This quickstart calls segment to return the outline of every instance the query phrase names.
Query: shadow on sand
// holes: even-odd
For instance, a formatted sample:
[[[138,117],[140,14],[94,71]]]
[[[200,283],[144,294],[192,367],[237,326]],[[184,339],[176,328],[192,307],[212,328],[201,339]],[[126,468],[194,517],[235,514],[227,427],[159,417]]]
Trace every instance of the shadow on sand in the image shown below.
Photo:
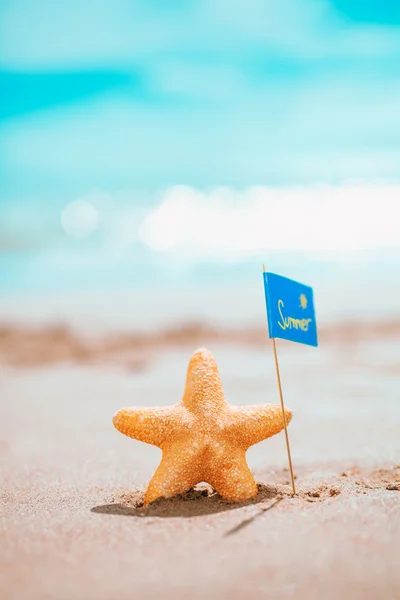
[[[262,507],[259,513],[247,521],[251,522],[258,515],[270,509],[283,499],[282,492],[278,491],[276,487],[258,484],[258,495],[245,502],[230,502],[224,499],[216,493],[207,489],[191,489],[187,493],[171,498],[159,498],[144,509],[141,498],[126,503],[115,503],[95,506],[90,511],[99,514],[140,517],[159,517],[163,518],[186,517],[186,518],[217,513],[236,509],[247,506],[256,505],[271,500],[275,501],[266,507]],[[246,525],[245,521],[234,530],[238,530]]]

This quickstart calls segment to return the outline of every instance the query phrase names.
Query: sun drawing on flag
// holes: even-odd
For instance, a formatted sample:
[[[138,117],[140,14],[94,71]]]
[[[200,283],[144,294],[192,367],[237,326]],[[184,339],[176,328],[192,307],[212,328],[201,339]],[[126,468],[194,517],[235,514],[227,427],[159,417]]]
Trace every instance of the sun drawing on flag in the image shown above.
[[[303,294],[301,294],[300,297],[300,306],[304,309],[308,308],[307,307],[307,299],[305,295]]]

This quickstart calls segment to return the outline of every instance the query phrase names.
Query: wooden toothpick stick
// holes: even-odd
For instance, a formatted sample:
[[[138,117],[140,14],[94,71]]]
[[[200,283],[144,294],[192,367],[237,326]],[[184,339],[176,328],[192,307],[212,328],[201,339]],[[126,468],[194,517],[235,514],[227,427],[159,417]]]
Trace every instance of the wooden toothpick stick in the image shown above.
[[[278,360],[276,347],[276,343],[275,338],[272,338],[276,370],[281,406],[283,418],[286,442],[288,458],[290,470],[292,486],[294,496],[296,493],[294,477],[289,439],[288,434],[286,419],[284,404],[281,382]]]

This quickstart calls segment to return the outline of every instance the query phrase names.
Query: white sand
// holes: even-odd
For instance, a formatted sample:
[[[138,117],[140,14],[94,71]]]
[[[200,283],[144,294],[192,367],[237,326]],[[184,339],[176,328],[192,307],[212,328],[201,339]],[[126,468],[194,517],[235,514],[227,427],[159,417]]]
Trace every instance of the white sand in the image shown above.
[[[159,450],[124,437],[114,430],[110,419],[117,408],[128,405],[158,405],[177,403],[182,393],[187,362],[196,342],[177,334],[175,342],[152,342],[143,363],[137,362],[138,347],[127,357],[126,347],[121,359],[116,348],[95,354],[104,340],[97,337],[87,355],[76,348],[76,339],[41,328],[40,343],[32,340],[26,326],[15,329],[14,324],[0,339],[0,465],[1,489],[0,518],[0,597],[5,599],[120,600],[135,598],[253,598],[396,599],[400,597],[400,491],[395,487],[400,485],[400,345],[396,336],[398,320],[393,325],[354,334],[333,339],[326,337],[319,350],[279,342],[283,384],[287,404],[295,412],[289,429],[299,496],[291,499],[283,433],[254,447],[248,453],[248,460],[258,482],[265,484],[256,502],[242,506],[228,505],[218,498],[193,494],[170,501],[161,501],[144,517],[134,505],[159,462]],[[271,347],[250,341],[218,342],[212,337],[202,340],[216,355],[227,398],[233,404],[278,402]],[[31,361],[10,361],[11,357],[31,357]]]

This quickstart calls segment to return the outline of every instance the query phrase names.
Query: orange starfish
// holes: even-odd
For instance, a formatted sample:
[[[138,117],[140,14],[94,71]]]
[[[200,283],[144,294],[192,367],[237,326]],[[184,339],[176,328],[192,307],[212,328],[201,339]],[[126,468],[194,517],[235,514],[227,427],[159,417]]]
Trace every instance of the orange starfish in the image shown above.
[[[216,362],[210,351],[200,348],[191,357],[188,368],[185,391],[181,402],[174,407],[151,408],[122,408],[113,417],[114,426],[123,434],[144,442],[158,446],[162,451],[162,459],[145,493],[144,500],[145,505],[160,497],[171,497],[187,491],[199,482],[207,482],[224,498],[234,501],[243,501],[257,495],[257,486],[246,461],[245,451],[251,446],[281,431],[284,427],[281,406],[275,405],[230,406],[225,399]],[[285,408],[286,422],[290,421],[293,412]]]

